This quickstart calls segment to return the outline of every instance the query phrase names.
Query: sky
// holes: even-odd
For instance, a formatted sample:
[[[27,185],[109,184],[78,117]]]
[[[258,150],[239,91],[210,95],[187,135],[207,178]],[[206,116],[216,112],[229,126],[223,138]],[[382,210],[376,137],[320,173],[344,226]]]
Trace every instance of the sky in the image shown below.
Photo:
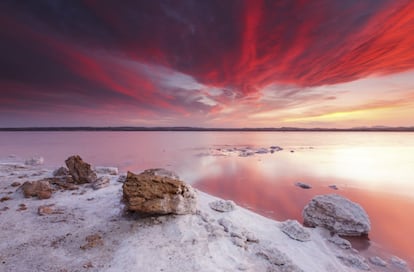
[[[53,126],[186,126],[209,127],[301,127],[342,128],[368,126],[414,126],[414,1],[406,0],[244,0],[207,0],[113,1],[87,0],[81,1],[51,0],[23,1],[2,0],[0,6],[0,127]]]

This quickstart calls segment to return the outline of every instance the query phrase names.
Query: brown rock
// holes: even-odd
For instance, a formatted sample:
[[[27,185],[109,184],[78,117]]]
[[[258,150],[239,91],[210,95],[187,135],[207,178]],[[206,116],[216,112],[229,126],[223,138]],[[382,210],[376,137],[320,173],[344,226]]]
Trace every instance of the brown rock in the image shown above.
[[[80,246],[80,248],[84,250],[93,248],[98,246],[102,246],[103,245],[103,241],[102,237],[98,234],[94,234],[86,237],[85,239],[87,243],[84,245]]]
[[[123,185],[123,196],[128,210],[152,214],[187,214],[196,212],[197,199],[195,190],[191,187],[178,179],[175,179],[169,176],[160,176],[153,172],[148,170],[138,175],[131,172],[127,173],[126,181]]]
[[[14,182],[10,185],[13,187],[17,187],[21,185],[21,183],[16,181],[17,182]]]
[[[22,186],[23,192],[25,197],[32,197],[36,196],[40,199],[47,199],[51,197],[52,193],[52,189],[49,182],[46,180],[37,180],[39,181],[29,182],[25,182]]]
[[[63,211],[54,207],[54,204],[50,204],[52,205],[43,205],[38,207],[38,214],[41,216],[55,214],[62,214],[63,212]]]
[[[10,200],[11,198],[7,196],[0,198],[0,202],[4,202]]]
[[[22,211],[27,210],[27,206],[23,203],[20,203],[22,204],[19,204],[19,209],[18,207],[17,211]]]
[[[53,172],[53,176],[65,176],[69,175],[69,170],[65,167],[61,167],[57,169]]]
[[[95,172],[91,169],[91,165],[83,161],[80,156],[76,155],[68,158],[65,162],[67,167],[68,167],[70,175],[72,175],[74,182],[78,184],[89,183],[90,183],[94,182],[97,178],[97,176]]]
[[[96,190],[103,188],[108,187],[110,183],[110,179],[107,177],[102,177],[98,178],[96,181],[95,180],[92,184],[93,189]]]

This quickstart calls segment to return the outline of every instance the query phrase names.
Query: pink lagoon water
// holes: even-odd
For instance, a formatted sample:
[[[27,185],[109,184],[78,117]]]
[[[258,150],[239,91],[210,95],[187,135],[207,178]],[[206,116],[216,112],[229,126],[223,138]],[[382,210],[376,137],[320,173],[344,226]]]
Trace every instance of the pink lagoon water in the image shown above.
[[[320,194],[337,193],[361,204],[370,216],[372,229],[368,240],[353,241],[355,248],[387,258],[384,252],[392,253],[406,260],[414,268],[414,239],[412,233],[414,226],[414,133],[374,132],[0,132],[0,159],[7,159],[11,154],[22,159],[35,156],[44,156],[46,168],[62,166],[69,155],[78,154],[93,165],[108,166],[117,166],[122,171],[138,172],[147,168],[161,167],[173,170],[178,173],[183,180],[208,193],[234,201],[243,206],[268,217],[280,220],[292,218],[302,221],[301,213],[303,208],[313,196]],[[248,148],[255,150],[265,147],[269,150],[270,146],[280,146],[284,150],[277,152],[241,157],[235,152],[221,151]],[[298,181],[313,186],[308,191],[294,185]],[[338,190],[330,189],[328,185],[336,185]]]

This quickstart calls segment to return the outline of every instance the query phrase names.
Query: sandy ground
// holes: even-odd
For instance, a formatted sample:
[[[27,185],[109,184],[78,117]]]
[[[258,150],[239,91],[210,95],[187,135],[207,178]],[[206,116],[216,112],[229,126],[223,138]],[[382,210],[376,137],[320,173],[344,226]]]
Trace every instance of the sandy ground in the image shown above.
[[[0,271],[8,272],[45,271],[232,271],[363,271],[351,263],[361,257],[354,249],[342,249],[327,240],[330,235],[322,229],[306,229],[310,234],[310,241],[302,242],[291,238],[279,229],[283,223],[274,221],[237,206],[234,211],[222,213],[212,210],[207,204],[218,199],[202,192],[198,191],[198,211],[195,215],[145,217],[125,212],[122,197],[122,183],[117,182],[118,175],[109,176],[111,180],[108,187],[96,190],[89,185],[82,185],[78,190],[55,191],[50,199],[24,198],[22,191],[18,186],[12,187],[12,183],[38,180],[52,175],[52,171],[40,167],[7,162],[0,165]],[[367,262],[371,271],[391,271],[395,269],[390,263],[385,269]],[[49,207],[50,214],[39,215],[38,209],[41,205]],[[351,264],[345,265],[344,257],[350,260]],[[401,269],[397,271],[409,271]]]

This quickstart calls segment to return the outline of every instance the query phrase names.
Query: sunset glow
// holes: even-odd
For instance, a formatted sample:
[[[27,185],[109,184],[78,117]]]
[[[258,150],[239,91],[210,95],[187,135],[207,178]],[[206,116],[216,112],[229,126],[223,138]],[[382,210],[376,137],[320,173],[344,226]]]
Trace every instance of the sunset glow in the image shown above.
[[[331,1],[325,0],[309,1],[143,1],[103,2],[90,0],[80,1],[44,1],[25,2],[1,1],[0,6],[0,60],[0,127],[41,126],[190,126],[217,127],[303,127],[344,128],[366,126],[413,126],[414,104],[414,2],[406,0]]]

